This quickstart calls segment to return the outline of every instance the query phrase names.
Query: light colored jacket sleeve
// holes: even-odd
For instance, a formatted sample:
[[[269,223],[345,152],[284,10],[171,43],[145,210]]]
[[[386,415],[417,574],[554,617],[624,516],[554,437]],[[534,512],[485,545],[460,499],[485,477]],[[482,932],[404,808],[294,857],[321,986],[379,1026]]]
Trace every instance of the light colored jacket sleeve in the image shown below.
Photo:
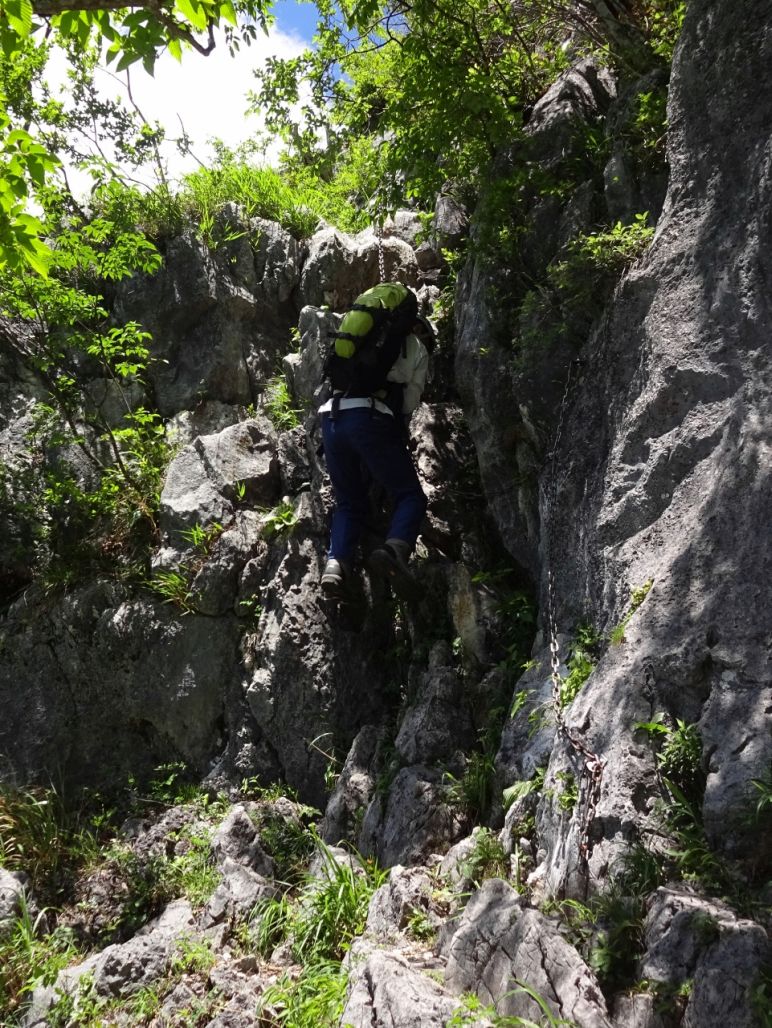
[[[417,336],[412,334],[407,337],[405,356],[400,355],[387,376],[388,381],[401,383],[405,386],[403,398],[403,414],[411,414],[418,405],[425,385],[428,371],[428,352]]]

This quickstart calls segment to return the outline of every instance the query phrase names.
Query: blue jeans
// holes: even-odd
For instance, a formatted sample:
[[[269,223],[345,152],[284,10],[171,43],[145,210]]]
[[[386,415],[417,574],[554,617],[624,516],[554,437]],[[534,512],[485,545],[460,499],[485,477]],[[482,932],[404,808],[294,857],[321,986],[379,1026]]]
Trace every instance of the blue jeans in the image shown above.
[[[427,502],[396,418],[367,408],[355,408],[339,412],[334,421],[330,414],[322,414],[322,434],[325,457],[336,503],[332,519],[329,556],[344,561],[351,561],[368,514],[367,496],[371,478],[388,492],[394,507],[387,538],[399,539],[414,547]]]

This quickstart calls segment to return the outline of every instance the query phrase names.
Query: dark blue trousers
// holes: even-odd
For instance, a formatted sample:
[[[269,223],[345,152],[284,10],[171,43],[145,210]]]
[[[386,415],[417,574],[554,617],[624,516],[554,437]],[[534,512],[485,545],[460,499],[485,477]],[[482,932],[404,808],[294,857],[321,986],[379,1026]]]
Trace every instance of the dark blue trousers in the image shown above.
[[[325,457],[336,503],[332,519],[329,557],[351,562],[368,513],[367,496],[371,478],[388,492],[394,507],[387,538],[400,539],[414,547],[427,502],[396,417],[366,407],[339,411],[335,420],[328,414],[322,414],[322,434]]]

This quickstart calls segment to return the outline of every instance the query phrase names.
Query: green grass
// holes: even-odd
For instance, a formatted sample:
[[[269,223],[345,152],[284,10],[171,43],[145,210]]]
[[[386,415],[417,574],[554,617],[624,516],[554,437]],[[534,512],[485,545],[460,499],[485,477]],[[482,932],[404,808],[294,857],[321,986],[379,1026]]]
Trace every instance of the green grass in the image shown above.
[[[265,392],[264,403],[264,408],[270,420],[279,431],[288,431],[299,426],[301,411],[292,407],[292,401],[286,379],[282,375],[277,375],[268,381]]]
[[[278,223],[298,239],[306,239],[315,232],[322,219],[344,231],[357,231],[367,226],[369,217],[350,203],[341,181],[326,182],[310,173],[300,170],[284,173],[272,168],[252,164],[224,155],[213,167],[200,169],[184,177],[181,188],[175,192],[164,186],[147,192],[113,183],[99,194],[97,201],[102,216],[138,226],[153,238],[178,235],[190,221],[197,225],[201,237],[213,250],[245,236],[254,245],[259,239],[243,225],[230,226],[219,216],[227,203],[234,203],[239,206],[245,219],[260,218]]]
[[[565,677],[561,679],[559,691],[559,703],[561,708],[565,708],[574,700],[593,671],[597,662],[600,637],[592,626],[585,624],[580,624],[575,631],[569,650],[569,655],[567,663],[568,673]]]
[[[462,861],[461,870],[465,877],[479,887],[487,878],[509,878],[510,862],[496,833],[487,828],[480,828],[475,835],[474,847],[466,858]]]
[[[303,967],[299,978],[282,977],[263,994],[258,1012],[261,1026],[296,1028],[318,1028],[336,1024],[343,1008],[346,986],[346,975],[340,963],[355,937],[363,931],[371,898],[376,889],[386,881],[389,873],[353,854],[340,864],[322,842],[309,831],[321,854],[322,866],[318,876],[304,875],[297,888],[258,905],[249,924],[242,927],[238,937],[242,948],[268,958],[276,946],[288,942],[294,960]]]
[[[347,983],[347,974],[338,962],[319,960],[304,966],[299,977],[295,979],[285,975],[264,991],[260,999],[258,1010],[259,1024],[265,1028],[276,1028],[281,1025],[290,1028],[322,1028],[337,1025],[344,1006]]]

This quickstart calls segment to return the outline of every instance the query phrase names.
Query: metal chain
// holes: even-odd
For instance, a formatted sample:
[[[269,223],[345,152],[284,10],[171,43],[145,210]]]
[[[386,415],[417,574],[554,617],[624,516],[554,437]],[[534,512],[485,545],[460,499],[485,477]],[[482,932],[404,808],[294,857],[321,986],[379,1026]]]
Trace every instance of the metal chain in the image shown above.
[[[587,878],[589,870],[590,835],[599,800],[605,761],[585,744],[565,723],[562,711],[560,665],[552,553],[552,516],[557,504],[557,457],[560,445],[574,362],[571,362],[559,411],[558,421],[553,448],[549,456],[552,463],[550,485],[546,494],[545,517],[547,528],[546,562],[547,566],[547,619],[550,638],[550,649],[552,696],[558,733],[563,736],[583,763],[580,783],[585,783],[583,802],[584,810],[582,818],[579,851],[580,870]]]
[[[376,227],[376,233],[378,245],[378,255],[379,277],[380,282],[386,282],[385,267],[385,262],[383,242],[383,228],[382,223],[379,222]]]

